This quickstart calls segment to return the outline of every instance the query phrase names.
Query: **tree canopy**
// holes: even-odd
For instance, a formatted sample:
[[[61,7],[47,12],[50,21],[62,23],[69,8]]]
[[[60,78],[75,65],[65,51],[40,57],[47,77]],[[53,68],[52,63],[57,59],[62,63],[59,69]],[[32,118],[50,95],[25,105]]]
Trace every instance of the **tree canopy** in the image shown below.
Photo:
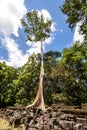
[[[45,39],[50,37],[51,27],[50,29],[51,25],[51,21],[47,19],[47,21],[44,20],[44,17],[42,13],[40,17],[37,10],[33,10],[35,11],[29,12],[26,14],[26,20],[23,19],[21,20],[22,24],[25,28],[25,32],[27,35],[27,42],[28,40],[31,41],[35,42],[34,41],[36,42],[39,41],[45,41]]]
[[[44,72],[44,67],[43,63],[44,65],[43,56],[43,42],[45,42],[45,39],[50,37],[51,29],[51,21],[47,19],[45,21],[43,14],[40,15],[38,11],[34,10],[36,11],[29,12],[26,14],[27,22],[23,19],[21,20],[22,24],[25,28],[25,33],[27,33],[27,41],[37,42],[38,40],[41,44],[39,45],[41,45],[40,49],[41,53],[41,66],[40,77],[39,86],[36,98],[35,99],[35,100],[31,106],[29,105],[28,104],[27,108],[30,107],[38,107],[42,109],[43,110],[45,110],[45,106],[43,92],[43,88]]]
[[[52,103],[56,103],[60,102],[65,103],[69,105],[79,105],[82,103],[87,103],[87,45],[84,41],[81,45],[79,42],[75,42],[70,48],[65,48],[61,53],[52,51],[48,52],[44,54],[44,67],[45,71],[44,78],[44,98],[46,105],[51,105]],[[8,66],[4,63],[0,63],[0,106],[6,106],[18,104],[22,104],[24,105],[31,104],[34,100],[36,96],[38,88],[39,82],[40,67],[40,63],[41,55],[39,54],[34,54],[29,57],[29,58],[28,62],[20,68],[16,69],[12,67]],[[62,56],[61,57],[61,58],[58,57]]]
[[[68,48],[64,48],[61,52],[51,50],[51,51],[44,53],[43,50],[43,41],[50,36],[51,28],[51,21],[47,19],[47,21],[44,21],[44,19],[43,15],[39,16],[37,11],[29,12],[26,15],[26,20],[22,19],[21,21],[23,26],[24,26],[25,33],[27,34],[27,41],[36,42],[40,41],[41,43],[41,54],[32,54],[29,58],[27,63],[21,67],[17,68],[12,67],[0,62],[0,107],[4,107],[12,105],[21,104],[25,105],[33,103],[34,99],[35,99],[36,95],[39,95],[37,99],[40,99],[41,94],[44,93],[44,98],[46,105],[51,105],[52,103],[56,103],[61,102],[70,105],[81,105],[81,103],[87,103],[87,43],[86,39],[87,35],[87,0],[65,0],[64,4],[61,7],[62,12],[67,15],[67,21],[71,30],[75,27],[78,22],[81,22],[80,29],[80,33],[84,34],[85,38],[83,42],[79,44],[79,41],[75,42],[72,46]],[[42,90],[43,86],[44,83],[44,90]],[[40,76],[40,82],[39,79],[39,74]],[[37,94],[37,90],[38,92],[40,94]],[[38,85],[39,87],[39,92],[38,89]],[[44,65],[43,63],[44,60]],[[40,70],[41,67],[41,72]]]
[[[80,33],[85,35],[86,38],[87,36],[87,0],[65,0],[63,5],[61,7],[61,11],[65,14],[67,15],[67,19],[66,22],[70,25],[68,26],[72,29],[77,25],[75,24],[80,23]]]

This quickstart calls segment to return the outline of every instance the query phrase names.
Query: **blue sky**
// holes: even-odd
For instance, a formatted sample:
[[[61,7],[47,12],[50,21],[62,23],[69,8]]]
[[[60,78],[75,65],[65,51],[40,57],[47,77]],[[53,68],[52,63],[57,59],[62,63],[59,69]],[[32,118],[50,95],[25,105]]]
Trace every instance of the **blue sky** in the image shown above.
[[[25,35],[22,27],[20,21],[21,18],[25,17],[26,12],[29,11],[36,9],[40,12],[43,13],[44,17],[49,18],[52,22],[52,33],[50,38],[45,40],[44,47],[44,52],[50,51],[51,50],[58,51],[62,51],[65,47],[69,47],[73,42],[74,41],[83,39],[82,38],[82,36],[78,34],[79,27],[79,23],[76,27],[74,31],[71,31],[66,23],[66,16],[61,12],[59,8],[63,3],[64,0],[54,0],[56,1],[50,0],[0,0],[0,62],[6,62],[7,65],[11,65],[12,66],[17,67],[21,66],[26,63],[28,58],[33,52],[37,53],[40,52],[40,43],[37,44],[39,45],[33,44],[35,43],[26,42],[26,37]]]
[[[50,0],[38,0],[38,3],[37,0],[25,0],[25,4],[28,10],[31,11],[32,9],[36,9],[40,10],[44,9],[47,10],[50,14],[52,18],[52,21],[56,23],[55,27],[56,27],[57,30],[56,31],[54,35],[54,40],[51,42],[54,43],[47,46],[46,47],[46,51],[49,51],[50,49],[54,50],[58,50],[60,51],[65,47],[72,42],[73,35],[73,31],[72,33],[70,29],[69,29],[67,24],[66,23],[66,18],[64,14],[63,14],[59,8],[63,3],[63,0],[54,0],[56,1]]]

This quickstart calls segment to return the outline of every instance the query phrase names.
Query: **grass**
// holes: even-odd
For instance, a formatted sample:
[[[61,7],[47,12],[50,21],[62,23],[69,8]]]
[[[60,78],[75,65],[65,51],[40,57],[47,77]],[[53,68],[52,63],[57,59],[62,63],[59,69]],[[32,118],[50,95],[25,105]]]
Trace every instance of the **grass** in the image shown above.
[[[0,119],[0,130],[5,129],[11,128],[12,127],[8,125],[10,124],[5,120],[1,118]],[[15,128],[11,129],[14,130],[18,130]]]

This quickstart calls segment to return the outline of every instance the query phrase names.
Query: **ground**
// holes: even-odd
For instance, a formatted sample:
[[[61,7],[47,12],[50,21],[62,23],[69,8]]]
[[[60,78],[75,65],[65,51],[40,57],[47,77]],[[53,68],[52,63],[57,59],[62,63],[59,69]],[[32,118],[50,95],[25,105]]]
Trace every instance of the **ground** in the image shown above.
[[[1,118],[0,119],[0,130],[2,129],[6,129],[11,128],[6,120],[5,120]],[[12,128],[14,129],[11,130],[18,130],[16,129]]]

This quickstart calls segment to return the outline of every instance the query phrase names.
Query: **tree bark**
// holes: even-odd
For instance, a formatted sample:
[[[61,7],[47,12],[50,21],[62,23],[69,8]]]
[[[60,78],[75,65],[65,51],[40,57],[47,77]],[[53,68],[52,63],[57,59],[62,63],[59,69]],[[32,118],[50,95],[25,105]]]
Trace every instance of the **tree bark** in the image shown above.
[[[37,95],[35,101],[34,100],[33,104],[27,106],[27,108],[31,107],[35,107],[34,106],[39,108],[44,111],[45,111],[45,106],[43,92],[43,87],[44,73],[44,69],[43,64],[44,66],[43,57],[43,43],[41,40],[41,67],[40,76],[39,87]]]

